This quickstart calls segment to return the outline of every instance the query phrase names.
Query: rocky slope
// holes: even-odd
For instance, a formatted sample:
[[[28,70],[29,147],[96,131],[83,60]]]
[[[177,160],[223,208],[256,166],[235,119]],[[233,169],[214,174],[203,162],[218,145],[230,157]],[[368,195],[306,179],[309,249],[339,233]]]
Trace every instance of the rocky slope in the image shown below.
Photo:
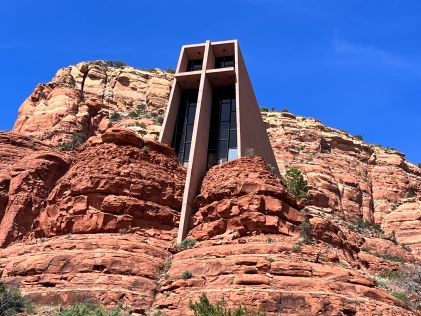
[[[317,120],[293,115],[289,113],[269,112],[263,112],[263,117],[268,125],[268,131],[278,162],[280,170],[284,170],[288,166],[293,166],[305,171],[310,187],[311,199],[307,204],[318,209],[323,212],[335,214],[351,221],[355,221],[361,217],[382,225],[383,229],[389,234],[395,233],[397,239],[412,248],[416,254],[421,254],[421,169],[405,160],[404,155],[394,150],[375,145],[371,145],[345,132],[327,127]]]
[[[110,306],[121,305],[133,311],[143,312],[151,306],[154,298],[156,281],[175,238],[178,224],[185,170],[178,162],[174,152],[167,147],[151,141],[143,140],[133,132],[114,128],[108,130],[101,136],[91,138],[74,158],[68,171],[50,190],[41,213],[37,218],[30,217],[32,226],[27,229],[29,233],[23,241],[16,242],[0,250],[0,272],[3,282],[20,285],[21,290],[35,302],[42,304],[71,304],[77,302],[91,301]],[[30,215],[31,208],[27,207],[19,216],[26,217]]]
[[[194,248],[177,253],[172,259],[172,264],[166,275],[160,281],[160,286],[154,307],[163,311],[167,315],[193,315],[188,308],[189,300],[196,300],[200,293],[206,293],[210,300],[214,302],[224,299],[232,307],[243,305],[250,311],[263,311],[269,315],[414,315],[403,303],[382,289],[376,287],[367,268],[359,257],[360,247],[364,239],[361,235],[355,234],[320,216],[308,215],[314,240],[307,244],[300,244],[298,225],[306,216],[295,208],[294,202],[278,179],[270,173],[261,158],[244,158],[210,169],[203,183],[201,193],[197,198],[199,207],[194,217],[194,227],[190,235],[201,241]],[[414,260],[411,255],[407,254],[409,260]]]
[[[143,313],[162,311],[168,315],[189,315],[188,303],[204,292],[213,303],[224,297],[230,307],[244,305],[251,311],[261,310],[270,315],[417,315],[413,307],[421,303],[416,284],[408,275],[420,275],[421,227],[421,170],[408,162],[396,151],[368,144],[344,132],[327,127],[317,120],[276,112],[262,112],[281,172],[291,165],[304,171],[310,188],[310,198],[296,200],[258,157],[249,157],[211,168],[203,182],[190,236],[198,241],[193,248],[182,251],[174,245],[179,217],[185,173],[171,149],[154,141],[158,134],[173,76],[161,71],[145,71],[101,61],[82,63],[59,70],[50,83],[39,85],[21,107],[13,133],[0,133],[0,245],[0,273],[2,281],[20,286],[22,292],[40,304],[71,304],[78,301],[93,301],[110,307],[119,304],[132,311]],[[310,222],[312,241],[304,242],[301,224]],[[402,290],[412,303],[402,301],[390,294]],[[368,227],[360,227],[361,218],[367,219]],[[85,143],[73,151],[57,150],[77,148],[86,139]],[[384,232],[370,223],[379,223]]]

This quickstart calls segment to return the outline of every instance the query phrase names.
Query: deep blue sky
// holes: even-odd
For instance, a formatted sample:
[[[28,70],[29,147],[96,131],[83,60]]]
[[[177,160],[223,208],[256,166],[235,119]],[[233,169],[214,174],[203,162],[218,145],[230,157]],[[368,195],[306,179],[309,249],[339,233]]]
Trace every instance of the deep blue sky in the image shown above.
[[[263,106],[288,109],[296,114],[318,118],[327,125],[346,130],[352,134],[362,134],[366,141],[396,148],[405,153],[412,162],[421,162],[421,0],[348,0],[278,0],[198,1],[84,0],[60,1],[0,0],[0,129],[11,129],[19,106],[38,83],[49,81],[58,68],[82,61],[100,59],[121,60],[135,67],[175,67],[181,45],[209,40],[239,39],[259,103]]]

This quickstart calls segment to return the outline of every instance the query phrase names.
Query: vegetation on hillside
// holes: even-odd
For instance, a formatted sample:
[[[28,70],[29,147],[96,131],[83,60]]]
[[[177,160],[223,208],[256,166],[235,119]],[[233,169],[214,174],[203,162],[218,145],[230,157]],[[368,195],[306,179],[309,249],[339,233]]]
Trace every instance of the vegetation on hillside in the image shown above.
[[[292,167],[288,167],[283,178],[283,182],[291,193],[297,197],[300,198],[309,198],[308,187],[307,181],[306,181],[304,177],[304,173],[300,170],[296,168]]]

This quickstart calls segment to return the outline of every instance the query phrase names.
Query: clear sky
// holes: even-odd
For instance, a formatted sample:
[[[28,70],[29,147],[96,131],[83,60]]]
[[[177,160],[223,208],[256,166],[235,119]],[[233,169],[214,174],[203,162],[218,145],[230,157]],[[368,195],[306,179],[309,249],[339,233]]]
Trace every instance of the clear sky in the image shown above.
[[[36,1],[24,0],[0,0],[0,130],[7,130],[12,128],[19,106],[39,82],[48,82],[59,68],[82,61],[102,59],[120,60],[139,68],[154,67],[175,68],[181,44],[202,42],[207,39],[214,40],[239,39],[259,103],[263,106],[279,109],[287,108],[295,114],[317,118],[327,125],[363,136],[366,141],[395,148],[406,154],[408,159],[416,163],[421,162],[421,0],[270,0],[206,1],[162,0],[158,1],[126,0],[73,0],[69,1],[51,0]]]

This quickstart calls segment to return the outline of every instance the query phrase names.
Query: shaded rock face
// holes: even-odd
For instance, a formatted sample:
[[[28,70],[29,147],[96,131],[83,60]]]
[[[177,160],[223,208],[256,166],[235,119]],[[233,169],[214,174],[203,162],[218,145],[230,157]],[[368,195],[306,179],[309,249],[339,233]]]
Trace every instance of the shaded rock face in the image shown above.
[[[113,128],[106,131],[102,136],[92,137],[76,155],[68,171],[57,182],[45,202],[45,207],[33,223],[33,232],[27,241],[14,244],[0,251],[0,273],[4,282],[20,285],[22,291],[38,304],[70,304],[83,301],[91,301],[109,306],[122,305],[133,311],[144,312],[150,308],[154,299],[156,281],[176,237],[182,194],[185,178],[185,168],[179,164],[173,151],[166,146],[138,137],[135,132],[125,129]]]
[[[158,70],[151,72],[128,67],[115,68],[104,61],[84,62],[61,69],[48,84],[39,84],[28,98],[20,107],[18,118],[12,131],[23,133],[52,144],[56,145],[70,140],[73,132],[79,132],[87,137],[103,131],[112,126],[128,127],[143,134],[149,133],[152,137],[159,134],[159,128],[156,124],[158,118],[163,116],[171,87],[172,75]],[[142,105],[151,115],[141,116],[136,114],[129,117],[127,113],[137,110]],[[146,125],[146,129],[139,127],[142,122]]]
[[[338,215],[352,221],[362,218],[381,224],[387,233],[394,231],[399,241],[406,243],[412,247],[415,253],[421,251],[420,245],[421,235],[416,227],[421,227],[421,221],[419,215],[419,204],[412,201],[421,199],[421,169],[405,160],[404,155],[394,150],[368,144],[352,136],[345,132],[327,127],[317,120],[293,115],[289,113],[269,112],[263,112],[263,117],[267,124],[268,132],[280,170],[284,170],[288,166],[297,167],[306,173],[312,199],[306,204],[312,206],[319,207],[321,211]],[[405,222],[401,222],[393,218],[393,213],[401,215],[406,218]],[[404,237],[412,234],[412,240]],[[414,197],[407,200],[408,194]],[[396,223],[391,225],[391,221]]]
[[[366,242],[363,237],[338,226],[328,219],[311,215],[305,215],[299,211],[293,198],[289,196],[282,184],[269,171],[260,157],[246,157],[211,169],[203,181],[201,192],[197,199],[198,209],[194,217],[194,226],[189,235],[200,240],[193,248],[175,254],[170,268],[165,276],[161,278],[157,296],[153,306],[168,315],[193,315],[188,306],[190,300],[194,301],[204,292],[212,303],[219,301],[223,298],[231,308],[245,306],[250,311],[263,311],[269,315],[416,315],[406,305],[383,290],[376,287],[374,281],[368,274],[369,269],[375,269],[374,262],[359,260],[360,247]],[[298,245],[299,223],[306,218],[311,222],[313,243]],[[381,259],[376,257],[387,271],[396,270],[396,266],[389,266]],[[396,246],[392,243],[376,251],[394,251]],[[182,277],[187,271],[191,273],[191,278]],[[415,260],[407,252],[408,260]]]
[[[52,147],[22,135],[11,133],[0,132],[0,242],[0,246],[5,246],[11,242],[26,236],[31,232],[32,223],[39,215],[44,205],[45,200],[55,185],[57,180],[66,172],[70,164],[71,157],[64,154]]]

